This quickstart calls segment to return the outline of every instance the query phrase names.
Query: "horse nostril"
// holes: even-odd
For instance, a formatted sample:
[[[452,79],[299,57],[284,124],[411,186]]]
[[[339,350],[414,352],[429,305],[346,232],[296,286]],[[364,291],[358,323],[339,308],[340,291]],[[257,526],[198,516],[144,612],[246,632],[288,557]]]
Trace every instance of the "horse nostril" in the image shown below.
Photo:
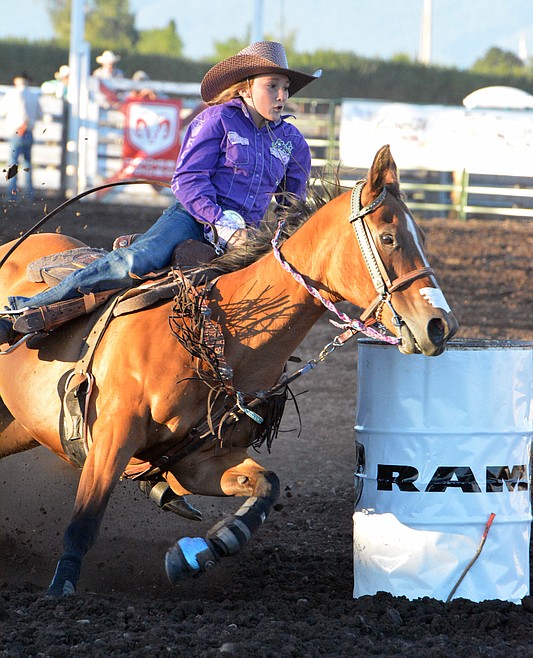
[[[242,486],[243,485],[247,484],[249,482],[249,478],[246,476],[245,476],[242,475],[237,477],[237,483]]]
[[[444,322],[440,318],[436,318],[431,320],[428,324],[428,335],[431,341],[435,345],[440,345],[444,342],[445,330]]]

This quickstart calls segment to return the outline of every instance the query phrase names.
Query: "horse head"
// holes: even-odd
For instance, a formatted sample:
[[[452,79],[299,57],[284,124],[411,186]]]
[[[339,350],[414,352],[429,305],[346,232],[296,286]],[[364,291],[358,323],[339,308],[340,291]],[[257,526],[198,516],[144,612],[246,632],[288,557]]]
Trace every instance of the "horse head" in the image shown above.
[[[440,355],[444,350],[447,342],[457,331],[458,324],[441,290],[424,252],[425,237],[402,198],[397,168],[388,146],[383,146],[376,155],[366,179],[358,182],[352,191],[338,198],[343,218],[345,240],[338,239],[341,280],[334,286],[344,298],[365,309],[361,319],[368,323],[377,320],[401,340],[398,345],[401,352],[406,354],[421,353],[428,356]],[[354,281],[353,272],[354,259],[366,273],[364,282],[359,275]],[[346,203],[350,203],[349,222],[354,230],[346,229]]]

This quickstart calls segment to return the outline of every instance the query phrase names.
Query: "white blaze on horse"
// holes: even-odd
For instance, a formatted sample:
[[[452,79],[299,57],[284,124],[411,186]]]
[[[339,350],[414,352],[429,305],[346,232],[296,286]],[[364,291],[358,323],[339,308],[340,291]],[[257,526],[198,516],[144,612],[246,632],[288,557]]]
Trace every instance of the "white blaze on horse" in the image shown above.
[[[288,360],[318,319],[337,302],[347,300],[360,309],[371,333],[372,320],[385,327],[402,352],[438,356],[458,326],[423,252],[423,237],[401,197],[396,166],[387,146],[378,151],[366,181],[322,206],[282,244],[273,239],[273,249],[246,267],[221,275],[203,289],[174,283],[187,303],[177,304],[180,294],[137,311],[119,313],[97,310],[89,332],[86,317],[77,319],[46,335],[36,335],[15,350],[0,356],[0,458],[41,445],[82,469],[73,514],[64,534],[64,553],[60,558],[48,593],[58,596],[75,592],[83,558],[96,539],[110,495],[124,472],[147,482],[147,488],[169,493],[177,512],[193,517],[200,514],[186,503],[186,494],[249,497],[237,512],[212,528],[205,538],[183,538],[167,552],[166,568],[171,582],[204,571],[225,556],[237,553],[265,519],[279,492],[279,478],[248,456],[248,449],[275,435],[286,394],[281,380]],[[81,247],[80,241],[57,234],[30,235],[9,257],[0,270],[0,302],[5,304],[9,295],[31,296],[45,287],[26,279],[27,264],[46,255]],[[64,393],[78,376],[85,385],[84,432],[64,437],[69,415]],[[345,333],[353,334],[362,324],[338,313]],[[70,450],[69,440],[84,448],[83,454]],[[107,327],[93,339],[99,323]],[[13,246],[7,243],[0,251],[0,256]]]

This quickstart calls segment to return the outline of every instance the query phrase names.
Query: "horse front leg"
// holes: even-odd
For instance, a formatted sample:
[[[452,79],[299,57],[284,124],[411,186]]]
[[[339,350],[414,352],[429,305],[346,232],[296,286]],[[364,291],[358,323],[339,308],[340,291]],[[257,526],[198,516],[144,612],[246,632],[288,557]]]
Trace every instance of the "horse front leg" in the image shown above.
[[[47,592],[47,596],[58,597],[70,595],[75,593],[81,570],[82,561],[89,549],[95,542],[112,492],[131,457],[131,449],[119,450],[113,437],[105,436],[93,444],[82,469],[76,497],[73,515],[63,537],[63,554],[59,560],[52,580]]]
[[[279,496],[281,483],[274,472],[265,470],[252,459],[246,458],[243,462],[224,471],[220,480],[220,486],[224,495],[237,496],[248,496],[246,502],[234,513],[216,524],[210,529],[205,538],[195,537],[186,537],[181,539],[167,551],[165,563],[167,575],[171,583],[175,584],[191,576],[200,575],[217,564],[222,558],[236,555],[248,542],[256,531],[266,520],[272,506]]]

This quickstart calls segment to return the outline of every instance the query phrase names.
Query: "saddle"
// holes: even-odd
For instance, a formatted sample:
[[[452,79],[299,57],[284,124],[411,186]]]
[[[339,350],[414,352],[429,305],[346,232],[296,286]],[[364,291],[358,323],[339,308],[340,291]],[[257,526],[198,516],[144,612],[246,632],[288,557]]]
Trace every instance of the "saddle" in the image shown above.
[[[138,285],[149,280],[160,281],[165,278],[169,269],[158,272],[153,272],[141,277],[131,275],[135,283],[132,289],[125,288],[87,294],[81,297],[67,300],[25,311],[15,319],[13,326],[16,333],[23,334],[43,332],[47,333],[73,319],[92,312],[122,290],[126,291],[122,312],[132,312],[173,296],[173,284],[155,285],[149,289],[139,290]],[[29,264],[26,272],[27,280],[34,282],[44,282],[51,286],[55,285],[71,273],[106,255],[107,250],[88,247],[81,247],[41,258]],[[215,257],[215,250],[210,245],[192,240],[187,240],[176,247],[172,257],[171,268],[179,267],[194,285],[209,282],[217,273],[208,267],[208,263]],[[114,249],[128,246],[139,234],[118,237],[114,243]]]

